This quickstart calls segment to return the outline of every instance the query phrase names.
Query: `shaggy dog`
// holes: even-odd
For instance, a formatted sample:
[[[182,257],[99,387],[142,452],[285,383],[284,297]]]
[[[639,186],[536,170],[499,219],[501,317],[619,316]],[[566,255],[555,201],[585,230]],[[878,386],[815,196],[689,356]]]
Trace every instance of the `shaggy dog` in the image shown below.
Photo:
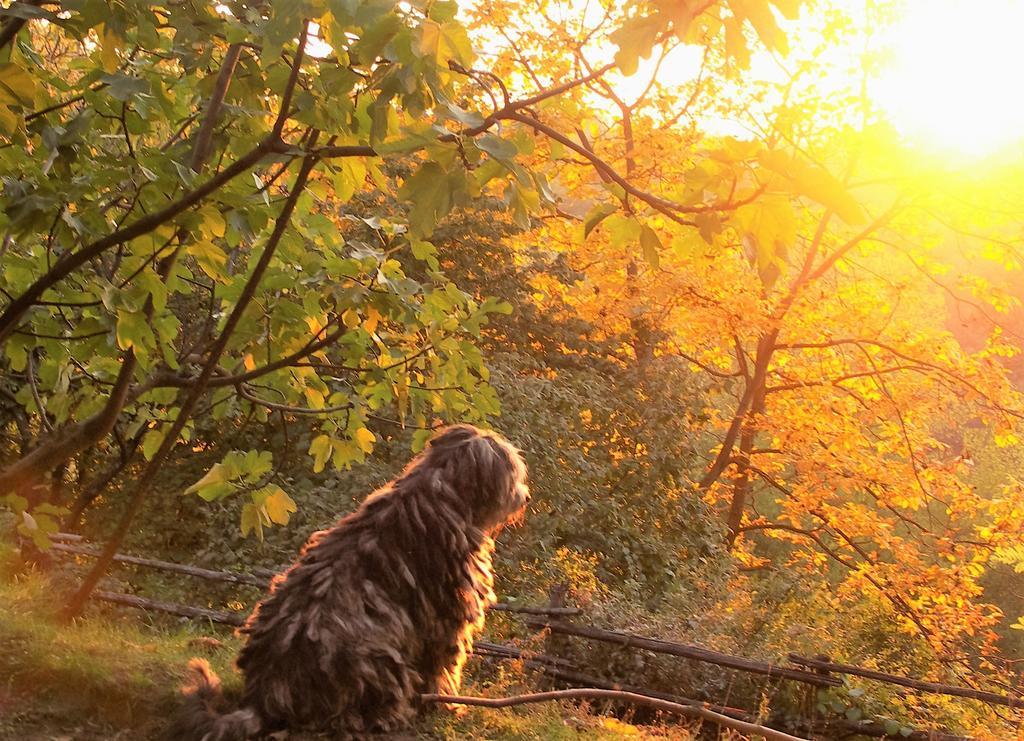
[[[357,510],[330,529],[312,534],[297,563],[273,581],[269,595],[254,611],[242,631],[249,636],[236,662],[246,681],[239,709],[226,712],[218,681],[204,660],[190,662],[193,684],[183,690],[187,703],[169,737],[186,741],[228,741],[246,739],[285,728],[314,727],[357,737],[404,728],[418,711],[420,693],[454,693],[460,686],[461,670],[475,633],[483,626],[485,608],[493,602],[491,557],[494,545],[491,535],[524,510],[529,499],[525,465],[516,449],[498,436],[464,424],[443,429],[397,478],[368,497]]]

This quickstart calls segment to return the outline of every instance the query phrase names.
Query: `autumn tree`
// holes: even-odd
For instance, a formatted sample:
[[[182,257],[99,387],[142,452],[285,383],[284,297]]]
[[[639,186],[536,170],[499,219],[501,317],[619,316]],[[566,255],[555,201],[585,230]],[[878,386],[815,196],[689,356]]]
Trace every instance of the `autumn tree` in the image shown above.
[[[691,431],[704,437],[704,461],[679,463],[698,494],[720,509],[729,546],[745,569],[807,568],[853,605],[869,593],[887,606],[892,626],[920,638],[934,655],[938,673],[972,682],[1001,663],[994,637],[1010,623],[983,597],[981,579],[991,562],[1018,552],[1023,501],[1019,484],[979,491],[969,477],[970,458],[956,444],[955,428],[970,423],[990,427],[997,445],[1016,445],[1023,404],[1003,362],[1021,352],[1004,319],[1018,301],[992,278],[1017,260],[1018,162],[971,177],[944,170],[906,151],[855,84],[820,95],[832,71],[822,60],[839,36],[827,34],[791,56],[784,79],[737,87],[737,61],[748,56],[751,26],[778,53],[787,50],[775,16],[742,4],[692,20],[683,37],[706,41],[682,78],[665,72],[681,60],[676,37],[658,37],[658,24],[608,5],[585,18],[561,16],[553,6],[540,25],[505,18],[492,25],[487,5],[476,22],[504,40],[505,75],[543,81],[543,74],[586,75],[614,58],[626,72],[637,70],[637,55],[602,43],[606,27],[649,29],[653,54],[631,81],[610,74],[590,81],[538,111],[534,131],[576,129],[576,137],[537,139],[538,168],[558,163],[550,176],[564,220],[546,220],[538,233],[546,243],[559,246],[583,277],[570,289],[538,276],[535,285],[553,308],[565,300],[611,336],[629,337],[612,358],[642,369],[655,357],[683,359],[714,386],[704,403],[708,420]],[[985,341],[967,348],[948,330],[949,307],[967,308],[987,319]],[[854,56],[863,75],[873,61]],[[649,392],[657,394],[658,377],[647,377]]]

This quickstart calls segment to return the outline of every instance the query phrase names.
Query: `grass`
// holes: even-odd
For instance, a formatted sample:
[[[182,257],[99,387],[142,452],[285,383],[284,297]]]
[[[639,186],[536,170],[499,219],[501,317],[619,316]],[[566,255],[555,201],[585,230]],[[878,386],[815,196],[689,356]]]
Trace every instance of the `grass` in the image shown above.
[[[230,632],[208,625],[150,621],[140,614],[104,606],[92,606],[86,617],[67,625],[58,619],[59,597],[70,587],[49,573],[12,576],[3,569],[0,557],[0,739],[32,741],[98,741],[102,739],[157,739],[177,704],[177,689],[189,658],[199,655],[207,658],[229,688],[240,683],[231,663],[240,643]],[[590,713],[584,708],[567,704],[546,704],[501,710],[472,708],[463,713],[437,712],[424,719],[415,734],[422,739],[530,739],[560,741],[630,739],[691,739],[689,731],[678,726],[642,727]],[[508,665],[464,687],[464,693],[500,696],[533,690],[532,678]],[[289,739],[316,738],[320,736],[292,735]]]
[[[175,688],[182,680],[182,670],[191,656],[204,655],[227,680],[233,675],[229,665],[238,642],[228,634],[218,635],[215,641],[205,640],[190,626],[167,630],[146,625],[134,616],[99,610],[71,624],[63,624],[56,615],[61,603],[53,595],[65,593],[61,585],[39,574],[4,578],[0,590],[0,738],[144,738],[152,737],[175,703]]]

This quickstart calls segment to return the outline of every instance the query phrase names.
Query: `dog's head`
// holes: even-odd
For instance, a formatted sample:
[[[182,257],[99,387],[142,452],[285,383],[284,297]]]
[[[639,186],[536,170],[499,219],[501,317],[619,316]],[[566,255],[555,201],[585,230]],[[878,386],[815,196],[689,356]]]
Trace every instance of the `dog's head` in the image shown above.
[[[464,497],[472,513],[473,524],[488,531],[521,517],[530,498],[527,482],[527,468],[518,450],[501,436],[469,425],[454,425],[440,430],[429,442],[423,454],[423,463],[436,472],[455,491]]]

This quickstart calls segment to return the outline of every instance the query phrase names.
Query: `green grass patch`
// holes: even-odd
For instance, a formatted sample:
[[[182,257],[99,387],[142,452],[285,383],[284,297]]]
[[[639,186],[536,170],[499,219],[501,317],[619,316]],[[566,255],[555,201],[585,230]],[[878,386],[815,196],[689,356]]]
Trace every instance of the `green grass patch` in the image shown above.
[[[169,631],[144,624],[133,615],[116,615],[102,608],[74,623],[63,623],[57,615],[65,589],[44,575],[31,574],[3,578],[0,592],[0,738],[28,738],[25,734],[37,725],[41,729],[56,726],[78,732],[70,738],[110,737],[101,734],[115,730],[131,730],[136,738],[149,738],[174,708],[188,658],[198,655],[206,656],[228,685],[237,678],[230,665],[239,644],[230,634],[219,633],[215,641],[202,638],[190,625]]]

